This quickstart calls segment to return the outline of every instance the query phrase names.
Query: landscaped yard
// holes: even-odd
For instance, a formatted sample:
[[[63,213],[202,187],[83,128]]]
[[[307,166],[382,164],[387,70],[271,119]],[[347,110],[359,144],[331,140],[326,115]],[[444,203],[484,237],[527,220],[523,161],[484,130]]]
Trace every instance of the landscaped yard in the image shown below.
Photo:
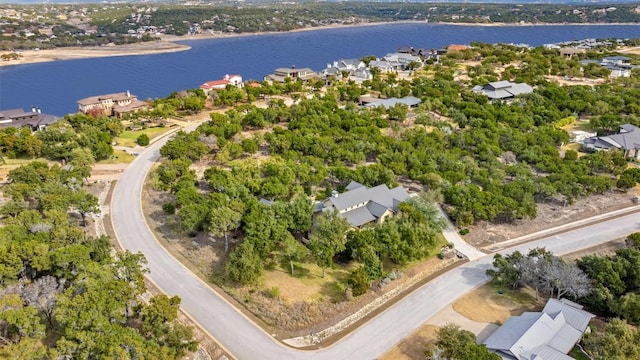
[[[172,128],[169,127],[151,127],[146,129],[131,131],[125,131],[116,138],[117,145],[121,146],[136,147],[136,139],[142,134],[146,134],[152,140],[157,137],[167,132]]]
[[[121,150],[114,150],[114,151],[112,155],[109,159],[102,160],[97,163],[104,164],[128,163],[130,163],[133,161],[134,157],[133,155],[125,151]]]
[[[537,302],[529,289],[525,288],[515,291],[508,289],[500,289],[491,284],[486,284],[470,292],[463,297],[454,302],[453,307],[455,311],[474,321],[482,323],[494,323],[500,325],[504,323],[509,317],[519,315],[526,311],[538,311],[542,309],[545,299],[540,298],[539,302]]]

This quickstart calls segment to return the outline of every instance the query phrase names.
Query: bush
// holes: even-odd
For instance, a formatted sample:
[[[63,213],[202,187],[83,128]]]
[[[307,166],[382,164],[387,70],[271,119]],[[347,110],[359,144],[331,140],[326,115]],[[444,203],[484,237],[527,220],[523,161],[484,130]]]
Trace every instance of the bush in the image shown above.
[[[139,135],[136,140],[136,143],[141,146],[145,146],[149,145],[150,141],[150,139],[148,135],[143,133],[144,134]]]
[[[469,233],[469,229],[468,228],[464,228],[462,229],[461,229],[459,233],[461,234],[459,235],[467,235]]]
[[[274,299],[278,299],[280,296],[280,289],[277,287],[273,287],[268,289],[267,290],[267,294],[270,298]]]
[[[175,206],[173,203],[169,202],[168,203],[164,203],[162,206],[162,210],[167,214],[171,215],[175,213]]]
[[[352,290],[353,296],[358,296],[362,295],[366,293],[369,287],[369,281],[367,273],[364,268],[361,266],[356,269],[352,271],[348,280],[348,283]]]

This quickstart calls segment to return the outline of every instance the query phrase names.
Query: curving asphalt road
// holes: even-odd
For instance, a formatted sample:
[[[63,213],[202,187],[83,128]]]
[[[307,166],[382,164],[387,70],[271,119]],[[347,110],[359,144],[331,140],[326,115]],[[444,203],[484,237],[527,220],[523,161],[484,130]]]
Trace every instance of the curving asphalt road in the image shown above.
[[[483,256],[443,274],[414,292],[328,348],[311,351],[294,349],[282,344],[253,323],[165,251],[147,227],[141,208],[140,198],[143,183],[147,172],[159,157],[159,149],[169,138],[165,138],[152,145],[138,156],[125,171],[116,185],[111,205],[113,226],[118,240],[123,247],[132,251],[144,253],[148,261],[151,280],[167,294],[181,296],[182,308],[232,354],[239,359],[375,359],[411,333],[449,303],[488,280],[484,273],[492,261],[492,255]],[[632,214],[508,249],[502,252],[517,250],[525,252],[530,248],[544,246],[556,254],[560,255],[594,246],[640,230],[640,216]]]

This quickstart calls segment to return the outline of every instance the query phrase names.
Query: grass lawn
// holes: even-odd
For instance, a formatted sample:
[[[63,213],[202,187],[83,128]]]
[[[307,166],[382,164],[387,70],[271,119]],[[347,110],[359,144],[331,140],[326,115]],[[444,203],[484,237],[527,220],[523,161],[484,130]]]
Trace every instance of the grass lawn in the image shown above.
[[[119,150],[114,150],[113,155],[108,159],[100,161],[97,163],[104,164],[129,163],[133,162],[134,156],[129,153],[125,151]]]
[[[286,261],[282,261],[275,266],[272,270],[265,271],[264,289],[278,288],[279,292],[281,298],[291,303],[299,301],[320,300],[325,297],[335,301],[344,297],[344,289],[341,284],[346,282],[351,270],[351,266],[346,268],[336,264],[333,269],[327,268],[325,271],[325,277],[322,279],[322,269],[311,261],[294,264],[294,276],[291,275],[289,263]]]
[[[509,289],[501,289],[489,283],[482,286],[472,291],[452,304],[455,311],[476,322],[502,324],[510,317],[516,315],[520,315],[526,311],[537,311],[542,309],[542,301],[539,304],[526,288],[514,291]]]
[[[121,135],[116,138],[117,145],[123,146],[134,147],[136,146],[136,139],[142,134],[148,135],[151,140],[165,133],[171,129],[170,127],[153,127],[134,131],[124,131]]]

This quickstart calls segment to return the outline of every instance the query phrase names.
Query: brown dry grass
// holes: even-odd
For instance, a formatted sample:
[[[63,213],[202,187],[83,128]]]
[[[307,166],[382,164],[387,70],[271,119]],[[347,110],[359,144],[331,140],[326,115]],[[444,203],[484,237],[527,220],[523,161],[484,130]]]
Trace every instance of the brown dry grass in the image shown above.
[[[380,360],[408,360],[423,359],[425,358],[424,354],[427,344],[435,341],[439,327],[432,325],[423,325],[411,335],[395,346],[391,350],[380,357]]]
[[[535,311],[542,308],[542,303],[535,300],[526,289],[515,291],[505,290],[501,295],[496,288],[490,284],[486,284],[466,294],[466,295],[453,303],[454,310],[464,316],[474,321],[482,323],[490,323],[503,324],[510,316],[519,315],[526,311]]]

